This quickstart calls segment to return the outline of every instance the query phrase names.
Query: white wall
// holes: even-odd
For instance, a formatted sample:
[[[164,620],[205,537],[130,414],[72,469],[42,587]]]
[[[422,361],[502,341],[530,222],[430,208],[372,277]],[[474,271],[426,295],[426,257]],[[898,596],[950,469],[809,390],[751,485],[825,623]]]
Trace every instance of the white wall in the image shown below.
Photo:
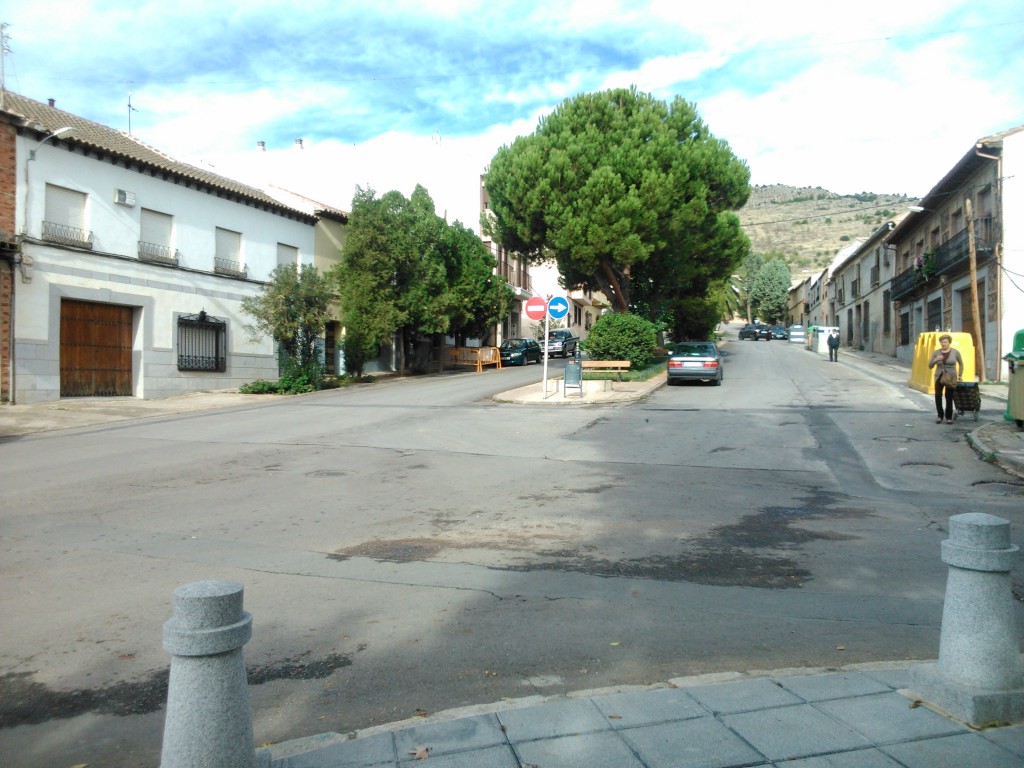
[[[213,194],[74,153],[48,143],[40,146],[35,140],[18,137],[18,159],[26,158],[19,166],[18,225],[29,237],[40,239],[45,206],[45,188],[47,183],[87,193],[86,224],[95,235],[94,252],[136,257],[139,237],[141,209],[146,208],[174,216],[173,246],[180,252],[180,266],[212,272],[215,247],[215,230],[219,227],[242,233],[242,263],[248,266],[250,279],[265,280],[276,265],[278,242],[298,247],[300,263],[313,263],[313,228],[307,221],[297,221]],[[133,208],[113,202],[118,188],[134,193],[137,200]],[[29,150],[37,149],[36,161],[27,161]],[[30,183],[27,194],[24,185],[26,174]]]
[[[161,397],[195,390],[231,389],[258,378],[276,379],[278,370],[273,341],[266,337],[252,342],[245,327],[253,319],[240,311],[243,298],[257,295],[277,262],[278,242],[298,247],[300,263],[313,263],[314,224],[134,171],[46,144],[38,148],[37,159],[27,163],[28,151],[38,143],[19,139],[18,228],[26,227],[28,237],[21,246],[31,268],[15,274],[15,400],[23,404],[60,398],[60,301],[65,298],[132,306],[134,322],[133,363],[134,395],[141,397]],[[203,311],[227,321],[227,372],[177,371],[177,316]],[[47,182],[87,193],[86,227],[94,233],[94,250],[66,248],[40,241]],[[179,268],[140,261],[136,258],[142,207],[174,216],[173,247],[179,251]],[[213,274],[216,227],[242,232],[242,263],[249,267],[249,280]],[[135,193],[134,208],[114,203],[117,188]]]

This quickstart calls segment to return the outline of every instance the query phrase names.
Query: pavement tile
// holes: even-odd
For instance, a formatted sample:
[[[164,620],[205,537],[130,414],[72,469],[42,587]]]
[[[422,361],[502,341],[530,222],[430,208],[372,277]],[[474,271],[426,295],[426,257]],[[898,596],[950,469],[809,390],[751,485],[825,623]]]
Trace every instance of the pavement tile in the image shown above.
[[[550,739],[544,739],[516,745],[515,749],[523,766],[537,766],[543,768],[646,768],[616,733],[605,732],[583,736],[568,736]]]
[[[777,679],[779,684],[803,699],[810,702],[886,692],[891,692],[891,688],[859,672],[849,671],[824,674],[815,674],[790,677],[781,677]]]
[[[814,706],[849,726],[875,744],[881,744],[962,733],[966,731],[965,727],[923,706],[913,707],[910,699],[895,692],[833,701],[819,702]]]
[[[889,754],[908,768],[1022,768],[1021,756],[997,746],[976,733],[969,733],[960,735],[896,744],[882,747],[883,751]]]
[[[788,761],[776,762],[776,768],[902,768],[897,762],[878,750],[873,748],[869,749],[838,753]]]
[[[904,689],[910,687],[910,669],[908,667],[900,669],[890,669],[868,670],[861,672],[866,676],[894,690]]]
[[[476,749],[507,744],[506,738],[495,714],[486,714],[406,728],[395,733],[395,744],[400,761],[410,752],[421,746],[429,746],[431,751],[431,759],[437,755],[468,749]]]
[[[650,724],[709,716],[709,712],[681,689],[660,689],[652,691],[642,691],[617,694],[593,699],[594,703],[605,716],[613,728],[620,729]]]
[[[322,768],[327,765],[333,768],[356,768],[385,767],[392,768],[398,764],[392,733],[381,733],[366,737],[338,743],[300,754],[272,761],[272,768]]]
[[[784,760],[868,747],[869,743],[859,734],[819,711],[809,704],[801,704],[796,706],[782,707],[769,710],[728,715],[721,718],[722,722],[772,760]]]
[[[640,757],[648,768],[724,768],[728,766],[756,766],[769,765],[764,756],[715,719],[711,717],[642,727],[619,732],[622,737]]]
[[[988,729],[980,733],[987,740],[1013,752],[1021,756],[1022,765],[1024,765],[1024,725],[1017,726]]]
[[[758,678],[742,681],[680,688],[716,714],[734,713],[802,703],[801,699],[783,688],[773,680],[766,678]]]
[[[404,760],[399,764],[404,768],[412,766],[429,766],[429,768],[521,768],[519,762],[508,745],[500,747],[494,747],[453,754],[442,755],[437,757],[431,755],[427,761],[416,760],[410,756],[408,760]],[[321,768],[335,768],[329,764],[324,764]]]
[[[609,729],[610,725],[591,700],[584,699],[559,701],[498,713],[498,717],[505,728],[507,739],[513,743],[518,743],[538,739],[572,735]]]

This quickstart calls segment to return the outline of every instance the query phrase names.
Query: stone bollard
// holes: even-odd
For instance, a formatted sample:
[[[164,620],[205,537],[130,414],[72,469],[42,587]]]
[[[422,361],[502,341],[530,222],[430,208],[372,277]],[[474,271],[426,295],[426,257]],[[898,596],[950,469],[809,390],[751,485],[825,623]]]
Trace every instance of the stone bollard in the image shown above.
[[[246,672],[242,648],[251,636],[252,616],[243,610],[243,586],[235,582],[210,580],[179,586],[173,593],[173,616],[163,627],[163,646],[172,656],[160,768],[258,768],[270,765],[270,753],[265,750],[255,751]]]
[[[1014,615],[1010,573],[1019,548],[1010,544],[1009,521],[983,513],[968,513],[949,517],[950,537],[941,544],[943,560],[949,567],[942,622],[938,663],[917,665],[911,669],[912,688],[923,700],[975,727],[1024,721],[1024,673]]]

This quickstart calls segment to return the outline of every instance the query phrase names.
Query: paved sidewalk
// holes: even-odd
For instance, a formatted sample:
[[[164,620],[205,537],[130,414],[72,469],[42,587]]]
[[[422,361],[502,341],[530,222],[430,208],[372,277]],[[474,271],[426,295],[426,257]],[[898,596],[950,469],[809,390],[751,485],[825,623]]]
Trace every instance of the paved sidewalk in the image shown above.
[[[867,664],[835,670],[791,670],[751,675],[724,674],[675,679],[655,686],[505,702],[498,706],[467,709],[364,731],[356,735],[326,734],[270,746],[273,768],[379,768],[417,765],[422,754],[433,768],[723,768],[743,766],[790,768],[1019,768],[1024,764],[1024,725],[975,731],[922,705],[906,690],[910,668],[904,664]]]

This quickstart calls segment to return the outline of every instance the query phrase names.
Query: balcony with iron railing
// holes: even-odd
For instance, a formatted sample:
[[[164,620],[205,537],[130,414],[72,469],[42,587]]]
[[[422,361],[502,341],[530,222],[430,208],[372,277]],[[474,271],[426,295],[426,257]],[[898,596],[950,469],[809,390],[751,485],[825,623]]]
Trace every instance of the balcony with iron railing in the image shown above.
[[[219,257],[215,257],[214,262],[214,273],[237,278],[248,279],[248,271],[247,266],[231,260]]]
[[[919,257],[915,264],[894,278],[892,284],[892,299],[897,300],[911,293],[919,286],[923,286],[933,277],[950,273],[963,265],[969,257],[969,232],[965,229],[960,231],[930,252]],[[995,226],[992,217],[983,217],[974,220],[976,257],[980,260],[988,259],[993,253]]]
[[[138,257],[140,261],[169,265],[170,266],[178,266],[179,262],[179,252],[167,246],[145,242],[146,241],[138,241]]]
[[[42,238],[46,241],[62,245],[89,249],[93,248],[94,237],[93,232],[49,221],[42,221]]]

